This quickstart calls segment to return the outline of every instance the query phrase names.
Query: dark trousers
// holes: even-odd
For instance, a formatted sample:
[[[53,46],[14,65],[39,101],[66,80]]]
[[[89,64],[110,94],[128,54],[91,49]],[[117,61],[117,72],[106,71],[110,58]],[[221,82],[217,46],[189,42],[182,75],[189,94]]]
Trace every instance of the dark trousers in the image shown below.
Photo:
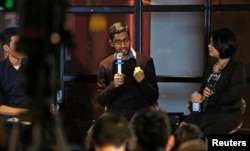
[[[224,113],[217,113],[211,114],[203,113],[192,113],[186,117],[183,121],[184,122],[191,123],[197,125],[203,132],[205,136],[211,134],[227,134],[237,125],[238,125],[241,120],[240,112],[236,111],[238,112]]]
[[[8,120],[6,119],[11,118],[6,116],[2,116],[0,117],[2,124],[3,122],[4,128],[4,129],[7,133],[8,137],[8,141],[7,142],[4,146],[4,150],[8,150],[8,148],[12,148],[16,150],[17,150],[17,148],[25,151],[28,147],[29,146],[31,145],[32,141],[31,142],[32,134],[32,129],[31,125],[25,125],[21,123],[16,122],[8,122]]]

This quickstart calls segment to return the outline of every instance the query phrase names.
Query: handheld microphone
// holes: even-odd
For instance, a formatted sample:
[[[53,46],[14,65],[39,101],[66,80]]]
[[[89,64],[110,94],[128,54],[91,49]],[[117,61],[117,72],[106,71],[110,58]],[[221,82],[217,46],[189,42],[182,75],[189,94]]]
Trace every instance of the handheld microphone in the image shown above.
[[[206,110],[207,105],[208,101],[208,97],[206,97],[202,104],[203,106],[202,111],[205,112]],[[210,83],[208,83],[207,86],[209,89],[213,90],[213,85]]]
[[[116,61],[117,66],[117,70],[118,74],[121,74],[122,72],[122,67],[123,61],[122,63],[123,54],[121,53],[117,53],[117,63]]]

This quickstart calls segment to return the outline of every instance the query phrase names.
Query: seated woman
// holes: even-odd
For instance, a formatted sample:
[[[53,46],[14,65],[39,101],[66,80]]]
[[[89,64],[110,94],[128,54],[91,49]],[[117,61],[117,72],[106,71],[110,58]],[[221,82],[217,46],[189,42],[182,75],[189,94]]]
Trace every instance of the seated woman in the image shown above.
[[[210,134],[228,134],[241,120],[240,110],[241,106],[241,101],[243,92],[246,85],[246,76],[245,69],[242,63],[231,58],[235,53],[237,49],[237,44],[235,34],[231,30],[227,28],[223,28],[212,32],[211,37],[211,41],[208,46],[209,50],[209,55],[217,60],[216,62],[211,64],[206,70],[203,77],[204,78],[202,84],[200,88],[199,93],[193,93],[190,98],[191,103],[193,102],[197,102],[201,103],[202,110],[199,112],[193,112],[184,119],[180,125],[187,123],[192,123],[198,126],[203,131],[205,135]]]

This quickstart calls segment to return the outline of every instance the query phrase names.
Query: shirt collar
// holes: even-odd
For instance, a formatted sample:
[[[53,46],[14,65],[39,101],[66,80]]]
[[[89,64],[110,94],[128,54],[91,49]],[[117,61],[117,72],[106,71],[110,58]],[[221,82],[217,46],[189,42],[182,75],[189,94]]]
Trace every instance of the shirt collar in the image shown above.
[[[135,50],[131,47],[130,51],[126,60],[132,59],[136,59],[136,54]],[[114,60],[117,60],[117,51],[114,55]]]
[[[5,62],[5,64],[7,68],[9,67],[13,67],[13,66],[10,61],[8,57],[5,59],[6,64]],[[26,65],[27,63],[27,59],[28,58],[24,57],[21,63],[21,65]]]

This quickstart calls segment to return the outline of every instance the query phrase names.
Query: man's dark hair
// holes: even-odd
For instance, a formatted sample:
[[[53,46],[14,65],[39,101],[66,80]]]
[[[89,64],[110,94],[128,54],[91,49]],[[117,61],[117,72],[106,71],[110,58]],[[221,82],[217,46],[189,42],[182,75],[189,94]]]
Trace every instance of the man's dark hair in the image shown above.
[[[128,121],[123,117],[116,114],[110,113],[104,113],[97,121],[94,126],[91,133],[91,138],[94,142],[96,145],[101,147],[105,145],[110,144],[117,146],[115,147],[120,147],[127,139],[131,137],[131,132]]]
[[[165,150],[167,146],[168,139],[171,134],[171,127],[167,113],[161,110],[157,110],[153,107],[148,107],[144,109],[143,109],[134,115],[132,119],[131,118],[131,123],[134,130],[134,132],[137,137],[138,143],[142,148],[144,151],[148,151]]]
[[[122,32],[127,32],[129,37],[130,37],[130,32],[128,26],[126,24],[119,22],[117,22],[113,24],[110,28],[109,36],[110,40],[112,40],[113,42],[114,35]]]
[[[234,55],[237,49],[237,42],[235,34],[228,28],[224,28],[216,30],[211,33],[211,42],[213,46],[217,49],[220,55],[220,59],[221,58],[223,59],[228,58]]]
[[[9,45],[11,40],[12,35],[13,36],[17,36],[19,33],[19,29],[16,27],[9,27],[5,29],[0,33],[0,38],[2,46],[3,45]]]
[[[205,141],[205,137],[204,137],[203,133],[198,126],[190,123],[186,123],[188,124],[185,124],[181,126],[180,126],[176,129],[174,133],[175,139],[175,145],[173,149],[177,149],[181,144],[187,141],[194,140],[201,140]]]

